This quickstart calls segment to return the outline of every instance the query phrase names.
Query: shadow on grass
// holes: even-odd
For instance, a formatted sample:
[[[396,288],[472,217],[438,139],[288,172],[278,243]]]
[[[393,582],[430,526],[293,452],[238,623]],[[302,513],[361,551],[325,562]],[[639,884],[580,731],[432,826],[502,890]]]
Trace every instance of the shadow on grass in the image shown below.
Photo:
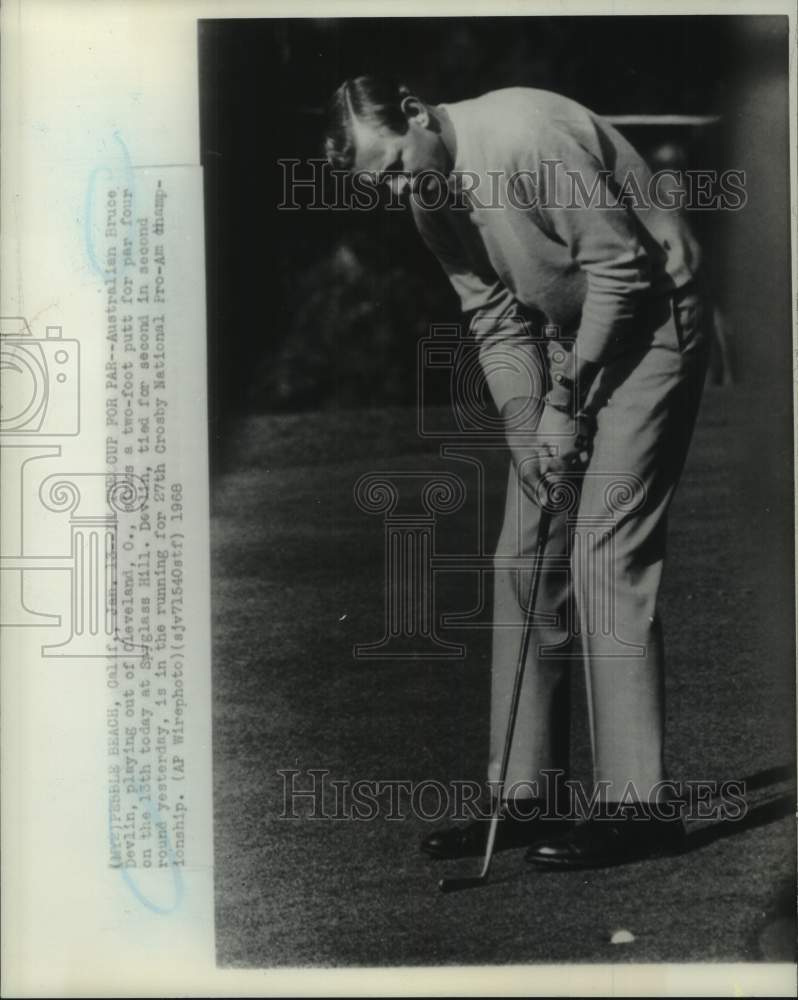
[[[773,823],[795,813],[796,800],[793,769],[788,766],[770,768],[756,773],[745,780],[747,810],[743,817],[733,820],[722,820],[691,831],[688,825],[686,852],[702,848],[716,841]],[[790,791],[777,791],[767,794],[771,789],[790,781]],[[764,796],[751,802],[750,791],[765,791]]]

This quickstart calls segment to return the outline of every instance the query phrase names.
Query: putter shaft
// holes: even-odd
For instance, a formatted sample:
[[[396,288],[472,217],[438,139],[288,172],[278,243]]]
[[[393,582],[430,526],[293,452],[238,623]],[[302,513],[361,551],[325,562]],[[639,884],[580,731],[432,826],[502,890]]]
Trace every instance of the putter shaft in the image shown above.
[[[518,658],[508,718],[498,783],[496,791],[497,800],[496,809],[490,821],[490,826],[482,868],[479,876],[442,879],[438,884],[441,891],[450,892],[482,885],[487,878],[493,855],[500,816],[499,812],[502,792],[506,781],[527,657],[531,639],[534,613],[542,570],[542,562],[549,534],[551,513],[544,507],[541,511],[538,529],[538,534],[528,602],[525,612]]]

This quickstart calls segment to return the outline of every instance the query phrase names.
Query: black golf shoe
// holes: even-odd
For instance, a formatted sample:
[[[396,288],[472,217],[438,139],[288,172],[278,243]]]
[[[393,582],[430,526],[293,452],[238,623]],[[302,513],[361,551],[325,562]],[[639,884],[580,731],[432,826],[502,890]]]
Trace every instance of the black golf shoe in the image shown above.
[[[528,846],[546,836],[556,837],[567,829],[568,824],[566,820],[538,815],[544,810],[542,804],[537,802],[526,802],[521,806],[515,804],[509,810],[503,809],[498,825],[494,850],[499,851]],[[433,832],[421,841],[421,850],[432,858],[443,860],[482,855],[486,850],[490,819],[476,819],[462,826],[454,826]]]
[[[648,859],[679,854],[685,850],[686,838],[683,824],[680,818],[666,819],[651,814],[639,815],[626,811],[589,818],[574,825],[560,836],[538,838],[525,854],[525,860],[539,867],[554,870],[601,868]]]

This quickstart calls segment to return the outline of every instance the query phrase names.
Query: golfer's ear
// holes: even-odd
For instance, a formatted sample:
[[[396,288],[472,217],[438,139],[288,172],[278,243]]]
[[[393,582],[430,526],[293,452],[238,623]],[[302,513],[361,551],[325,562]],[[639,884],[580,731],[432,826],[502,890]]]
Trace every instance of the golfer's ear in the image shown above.
[[[423,127],[427,127],[430,121],[430,117],[427,109],[424,103],[419,99],[411,94],[403,98],[400,106],[403,113],[407,119]]]

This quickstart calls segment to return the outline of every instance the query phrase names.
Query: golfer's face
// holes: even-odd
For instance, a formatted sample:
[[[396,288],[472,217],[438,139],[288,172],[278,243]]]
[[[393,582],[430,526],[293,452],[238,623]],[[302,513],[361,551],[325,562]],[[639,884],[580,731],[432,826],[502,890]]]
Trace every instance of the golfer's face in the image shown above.
[[[375,127],[358,121],[354,128],[356,144],[355,170],[368,172],[374,175],[378,181],[389,186],[395,195],[405,194],[419,182],[419,175],[426,171],[444,172],[446,164],[444,151],[438,137],[434,132],[410,121],[407,132],[401,135],[381,126]]]

